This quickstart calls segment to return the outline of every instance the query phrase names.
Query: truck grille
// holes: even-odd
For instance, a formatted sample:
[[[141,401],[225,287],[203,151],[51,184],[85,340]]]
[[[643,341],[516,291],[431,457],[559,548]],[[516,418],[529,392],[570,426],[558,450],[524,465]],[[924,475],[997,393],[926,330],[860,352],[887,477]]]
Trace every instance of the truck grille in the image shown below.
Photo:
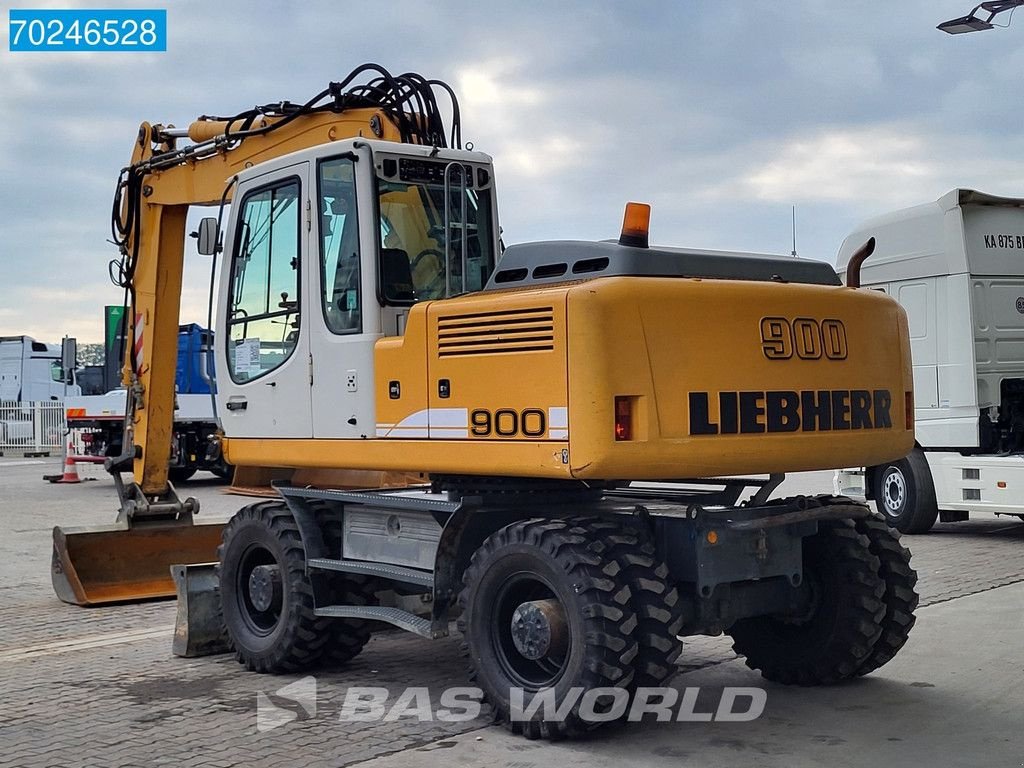
[[[554,349],[554,327],[552,306],[527,309],[443,316],[438,318],[438,357],[550,351]]]

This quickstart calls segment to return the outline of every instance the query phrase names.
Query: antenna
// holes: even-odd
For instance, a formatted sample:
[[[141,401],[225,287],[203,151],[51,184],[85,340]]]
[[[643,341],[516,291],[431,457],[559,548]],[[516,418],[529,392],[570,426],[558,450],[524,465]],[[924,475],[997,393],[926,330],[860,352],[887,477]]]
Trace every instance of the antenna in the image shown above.
[[[791,256],[794,258],[799,258],[796,246],[796,207],[794,203],[792,206],[792,247]]]

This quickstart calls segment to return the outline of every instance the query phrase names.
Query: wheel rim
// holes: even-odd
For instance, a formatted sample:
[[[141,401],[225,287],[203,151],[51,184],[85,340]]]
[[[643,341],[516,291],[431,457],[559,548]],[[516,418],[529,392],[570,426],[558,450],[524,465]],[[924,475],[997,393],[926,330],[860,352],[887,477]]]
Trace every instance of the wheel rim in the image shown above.
[[[503,672],[520,687],[530,691],[553,685],[565,671],[571,645],[571,630],[565,618],[564,608],[550,584],[533,574],[520,572],[507,579],[492,605],[489,616],[491,644]]]
[[[280,567],[271,551],[260,545],[254,544],[249,546],[243,554],[237,574],[235,594],[239,596],[240,613],[249,630],[260,636],[270,635],[276,628],[281,616],[283,605],[283,592],[281,588]]]
[[[898,467],[890,467],[883,480],[882,495],[884,509],[889,516],[898,518],[906,502],[907,488],[905,477]]]

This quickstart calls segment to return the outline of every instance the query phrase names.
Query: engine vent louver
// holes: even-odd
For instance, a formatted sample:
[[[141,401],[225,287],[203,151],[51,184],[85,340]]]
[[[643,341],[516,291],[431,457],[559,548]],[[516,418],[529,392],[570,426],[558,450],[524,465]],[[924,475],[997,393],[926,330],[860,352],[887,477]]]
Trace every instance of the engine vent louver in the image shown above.
[[[438,317],[438,357],[553,351],[554,347],[554,319],[552,306],[526,309],[442,316]]]

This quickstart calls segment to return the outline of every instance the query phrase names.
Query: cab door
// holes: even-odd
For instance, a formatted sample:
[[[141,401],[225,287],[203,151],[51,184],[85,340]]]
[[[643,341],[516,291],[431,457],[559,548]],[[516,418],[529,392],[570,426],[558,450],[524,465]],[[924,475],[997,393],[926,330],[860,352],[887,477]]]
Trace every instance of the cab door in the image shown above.
[[[346,438],[359,439],[375,437],[374,345],[380,335],[380,309],[376,294],[376,242],[372,168],[368,153],[345,152],[319,159],[314,170],[316,193],[312,203],[316,221],[310,243],[310,303],[309,322],[313,368],[312,398],[314,418],[313,435],[318,438]]]
[[[219,297],[218,380],[218,412],[226,435],[231,438],[312,438],[311,375],[307,303],[304,273],[309,262],[309,163],[299,163],[264,174],[247,182],[235,198],[234,232],[228,232],[228,259]]]

